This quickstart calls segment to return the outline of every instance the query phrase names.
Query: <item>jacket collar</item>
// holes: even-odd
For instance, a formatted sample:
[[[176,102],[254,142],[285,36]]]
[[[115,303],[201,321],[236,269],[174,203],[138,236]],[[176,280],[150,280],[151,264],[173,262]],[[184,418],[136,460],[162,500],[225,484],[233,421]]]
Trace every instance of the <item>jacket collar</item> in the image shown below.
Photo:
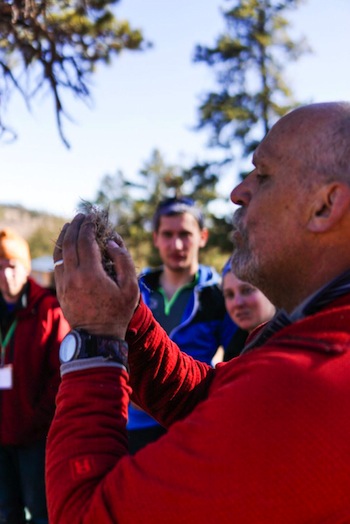
[[[256,336],[253,336],[244,348],[242,352],[243,353],[260,346],[264,344],[270,337],[283,328],[293,323],[316,313],[335,300],[345,295],[350,293],[350,269],[343,273],[322,287],[295,308],[291,314],[287,314],[283,309],[279,310],[270,322],[269,322],[257,332]]]
[[[220,283],[220,277],[214,268],[200,264],[198,271],[198,283],[196,287],[202,288],[207,286],[211,286]],[[163,266],[155,268],[145,268],[140,275],[140,279],[148,288],[152,290],[156,289],[159,285],[159,279],[160,275],[163,270]]]

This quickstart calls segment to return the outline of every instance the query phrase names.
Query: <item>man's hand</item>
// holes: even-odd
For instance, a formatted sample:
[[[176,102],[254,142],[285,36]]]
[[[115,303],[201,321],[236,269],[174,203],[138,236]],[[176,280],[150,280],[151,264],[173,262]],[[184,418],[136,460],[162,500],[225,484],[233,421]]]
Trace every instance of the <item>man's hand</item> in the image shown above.
[[[117,235],[114,240],[109,241],[107,252],[114,264],[116,275],[115,282],[106,273],[102,264],[101,252],[95,238],[96,234],[95,227],[89,215],[78,214],[70,224],[65,224],[57,240],[53,256],[55,264],[55,276],[57,296],[64,314],[72,328],[82,328],[92,334],[113,336],[124,339],[128,325],[139,300],[139,288],[133,261],[123,242],[122,238]]]

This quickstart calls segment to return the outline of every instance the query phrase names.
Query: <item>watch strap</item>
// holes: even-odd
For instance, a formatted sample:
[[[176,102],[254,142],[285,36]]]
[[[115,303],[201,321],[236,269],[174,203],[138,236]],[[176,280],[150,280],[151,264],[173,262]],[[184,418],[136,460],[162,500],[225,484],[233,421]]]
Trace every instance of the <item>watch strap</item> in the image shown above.
[[[86,341],[86,346],[88,353],[87,358],[102,357],[106,360],[117,362],[123,365],[128,371],[128,345],[126,341],[118,338],[113,337],[92,335],[86,332],[85,331]]]
[[[80,360],[98,357],[102,357],[105,361],[109,361],[118,363],[125,367],[128,372],[128,345],[126,341],[115,337],[96,335],[91,334],[84,330],[79,328],[72,331],[80,340],[80,349],[78,353],[74,358],[74,360]]]

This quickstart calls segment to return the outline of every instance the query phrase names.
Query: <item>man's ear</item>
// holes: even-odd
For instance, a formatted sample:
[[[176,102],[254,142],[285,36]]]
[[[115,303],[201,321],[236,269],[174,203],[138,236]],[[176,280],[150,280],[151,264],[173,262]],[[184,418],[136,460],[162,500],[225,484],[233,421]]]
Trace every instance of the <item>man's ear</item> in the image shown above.
[[[308,229],[315,233],[319,233],[327,231],[333,228],[346,214],[350,212],[350,186],[342,182],[333,182],[322,186],[316,193],[312,207],[312,212],[308,224]]]
[[[200,244],[200,248],[202,248],[206,246],[209,236],[209,232],[207,228],[203,228],[201,231],[201,237]]]

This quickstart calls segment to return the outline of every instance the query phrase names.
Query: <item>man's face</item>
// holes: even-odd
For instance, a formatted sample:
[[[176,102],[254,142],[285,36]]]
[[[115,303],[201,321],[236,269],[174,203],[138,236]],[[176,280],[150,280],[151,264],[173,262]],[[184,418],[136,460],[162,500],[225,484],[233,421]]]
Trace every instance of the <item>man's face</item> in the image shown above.
[[[193,268],[197,269],[198,261],[199,249],[205,246],[207,239],[207,229],[201,230],[197,221],[193,215],[186,213],[170,216],[161,216],[158,230],[153,235],[154,245],[159,251],[160,256],[165,266],[174,271],[190,270]]]
[[[231,192],[231,201],[242,207],[234,213],[234,224],[237,228],[234,237],[235,249],[233,255],[233,269],[238,278],[249,281],[264,291],[270,298],[275,294],[270,292],[274,285],[279,286],[286,278],[285,287],[288,283],[288,275],[297,270],[301,257],[305,255],[305,226],[308,222],[309,214],[307,184],[302,182],[303,168],[300,160],[303,156],[303,147],[297,133],[293,132],[293,127],[283,122],[276,125],[259,146],[254,155],[253,161],[255,168],[242,183]]]
[[[11,260],[0,258],[0,291],[3,297],[6,302],[12,303],[16,302],[19,296],[22,291],[23,287],[27,281],[28,275],[28,271],[20,261],[16,260]]]

